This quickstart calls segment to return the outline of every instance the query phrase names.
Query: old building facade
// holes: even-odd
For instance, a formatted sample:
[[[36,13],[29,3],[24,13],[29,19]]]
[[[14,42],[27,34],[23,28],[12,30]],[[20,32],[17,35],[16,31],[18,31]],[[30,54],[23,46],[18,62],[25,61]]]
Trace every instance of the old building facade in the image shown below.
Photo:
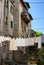
[[[7,36],[9,36],[17,38],[21,37],[22,39],[22,37],[25,38],[30,37],[31,23],[32,18],[33,19],[31,15],[28,11],[28,8],[30,8],[30,5],[26,2],[25,2],[22,0],[1,0],[0,3],[0,12],[1,10],[0,15],[0,24],[1,22],[0,27],[0,35]],[[9,51],[9,46],[10,42],[7,46],[7,41],[5,42],[1,43],[3,44],[2,47],[2,52],[1,50],[2,54],[1,57],[3,57],[4,61],[6,59],[10,60],[8,59],[12,60],[15,59],[13,60],[17,60],[17,62],[24,62],[24,63],[27,62],[26,58],[27,60],[27,56],[25,54],[25,49],[27,53],[28,51],[28,46],[20,47],[19,46],[17,51],[16,52],[13,48],[12,50],[13,46],[11,44],[12,48],[11,47],[12,51],[10,49]],[[13,43],[14,42],[10,43],[13,44]],[[23,49],[24,52],[22,52]],[[1,7],[2,5],[2,9]],[[4,52],[3,53],[3,51],[4,51]],[[6,53],[6,51],[7,51],[7,52]],[[20,54],[20,52],[21,52],[21,53]],[[23,54],[24,54],[24,55],[23,56]],[[20,57],[20,55],[21,55],[21,56]],[[8,58],[7,59],[7,57],[8,57]],[[13,57],[14,57],[14,58],[13,59]],[[25,60],[26,61],[24,61],[24,60]]]
[[[23,1],[24,0],[16,0],[18,1],[14,0],[1,0],[0,2],[0,4],[1,2],[0,7],[2,6],[2,8],[0,8],[1,12],[0,11],[0,16],[2,16],[0,19],[1,19],[0,22],[1,20],[0,29],[1,27],[0,31],[0,35],[4,35],[11,36],[16,38],[17,37],[29,37],[31,27],[31,20],[33,19],[30,13],[28,13],[28,8],[30,8],[29,4],[28,3]],[[30,25],[30,26],[28,26],[28,22]]]

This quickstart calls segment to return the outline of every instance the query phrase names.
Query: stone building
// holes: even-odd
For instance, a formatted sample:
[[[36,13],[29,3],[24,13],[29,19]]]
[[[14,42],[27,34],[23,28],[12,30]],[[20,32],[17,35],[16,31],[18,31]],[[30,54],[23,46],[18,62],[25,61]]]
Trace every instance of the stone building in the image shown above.
[[[31,22],[33,19],[31,15],[28,11],[29,8],[30,8],[30,5],[28,4],[28,2],[25,2],[23,0],[0,0],[0,22],[1,24],[0,24],[0,35],[3,35],[3,36],[11,36],[11,37],[15,37],[15,38],[23,37],[24,38],[30,37],[30,30],[31,30]],[[15,50],[12,50],[12,52],[10,50],[9,53],[5,51],[8,51],[9,50],[8,47],[10,47],[8,45],[6,46],[6,44],[7,42],[3,42],[3,47],[2,47],[2,51],[4,47],[4,53],[2,54],[4,59],[5,59],[6,56],[6,60],[8,55],[7,54],[9,54],[9,59],[12,59],[11,57],[12,57],[12,54],[14,58],[13,59],[16,59],[19,62],[20,61],[20,62],[24,62],[24,63],[28,61],[26,59],[27,59],[27,56],[25,55],[25,52],[23,54],[22,51],[21,51],[23,49],[23,52],[26,49],[26,53],[28,52],[28,47],[21,47],[21,48],[18,48],[18,51],[15,52]],[[4,55],[7,55],[4,57]],[[7,47],[5,48],[5,46]],[[8,53],[6,54],[6,53]],[[22,55],[20,56],[20,55]],[[21,49],[21,50],[20,49]],[[6,52],[6,53],[5,53]],[[21,53],[20,52],[21,52]],[[25,60],[25,61],[24,61]]]
[[[4,0],[4,19],[3,23],[4,21],[3,28],[4,26],[3,31],[4,32],[3,35],[12,36],[13,36],[14,26],[14,6],[15,8],[14,3],[13,5],[11,0]]]
[[[15,7],[11,0],[0,0],[0,35],[4,35],[5,37],[5,35],[7,36],[11,35],[9,36],[13,36],[14,24],[14,7]]]
[[[15,18],[14,22],[15,20],[14,25],[14,31],[15,29],[14,36],[17,37],[28,37],[30,33],[31,25],[31,20],[33,19],[30,13],[28,13],[28,8],[30,8],[30,5],[26,2],[25,2],[22,0],[16,0],[18,1],[14,0],[15,4]],[[27,25],[30,23],[30,26]],[[16,29],[16,27],[17,27],[17,28]]]
[[[28,8],[30,8],[30,5],[26,2],[25,2],[22,0],[1,0],[0,3],[0,17],[1,15],[0,20],[0,24],[1,22],[0,27],[0,35],[2,35],[11,36],[16,38],[17,37],[29,37],[30,36],[31,22],[32,18],[33,19],[31,15],[28,11]],[[29,27],[28,25],[29,23]]]

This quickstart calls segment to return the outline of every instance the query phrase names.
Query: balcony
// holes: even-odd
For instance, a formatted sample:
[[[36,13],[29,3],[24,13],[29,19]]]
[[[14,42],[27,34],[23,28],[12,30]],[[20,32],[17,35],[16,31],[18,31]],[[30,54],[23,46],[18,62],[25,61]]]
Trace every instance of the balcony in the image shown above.
[[[8,40],[8,44],[10,40],[10,45],[11,45],[10,47],[12,50],[13,46],[15,50],[16,46],[18,47],[22,47],[31,46],[32,45],[33,47],[34,43],[34,38],[15,38],[17,39],[13,38],[13,39],[9,37],[0,36],[0,43],[4,42],[6,44]],[[14,46],[14,44],[15,44],[15,45]]]
[[[28,23],[32,20],[34,19],[32,18],[31,14],[30,14],[27,12],[22,12],[21,15],[21,19],[22,19],[26,22],[24,23]]]

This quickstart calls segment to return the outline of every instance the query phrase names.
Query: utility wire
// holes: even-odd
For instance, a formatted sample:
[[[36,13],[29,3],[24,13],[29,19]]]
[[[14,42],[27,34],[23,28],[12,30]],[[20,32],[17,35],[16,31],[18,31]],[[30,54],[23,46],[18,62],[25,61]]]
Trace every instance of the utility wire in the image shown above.
[[[33,20],[44,20],[44,18],[33,18]]]
[[[37,30],[44,30],[44,29],[34,29]]]
[[[44,29],[33,29],[36,30],[44,30]]]
[[[29,2],[27,3],[36,4],[44,4],[44,2]],[[11,3],[15,3],[14,1]],[[0,1],[3,2],[5,1]],[[15,2],[17,3],[19,2]],[[24,2],[25,2],[25,1],[24,0]]]
[[[44,2],[29,2],[27,3],[34,4],[44,4]]]
[[[29,2],[27,3],[36,4],[44,4],[44,2]],[[44,18],[35,18],[32,20],[44,20]],[[4,2],[3,0],[2,2]],[[18,2],[17,1],[17,3],[18,3]]]

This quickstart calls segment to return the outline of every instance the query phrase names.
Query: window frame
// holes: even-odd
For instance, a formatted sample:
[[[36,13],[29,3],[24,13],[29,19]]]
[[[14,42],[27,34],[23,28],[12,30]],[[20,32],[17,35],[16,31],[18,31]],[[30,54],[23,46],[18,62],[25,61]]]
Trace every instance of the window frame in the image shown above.
[[[11,28],[13,28],[13,21],[11,21]]]

